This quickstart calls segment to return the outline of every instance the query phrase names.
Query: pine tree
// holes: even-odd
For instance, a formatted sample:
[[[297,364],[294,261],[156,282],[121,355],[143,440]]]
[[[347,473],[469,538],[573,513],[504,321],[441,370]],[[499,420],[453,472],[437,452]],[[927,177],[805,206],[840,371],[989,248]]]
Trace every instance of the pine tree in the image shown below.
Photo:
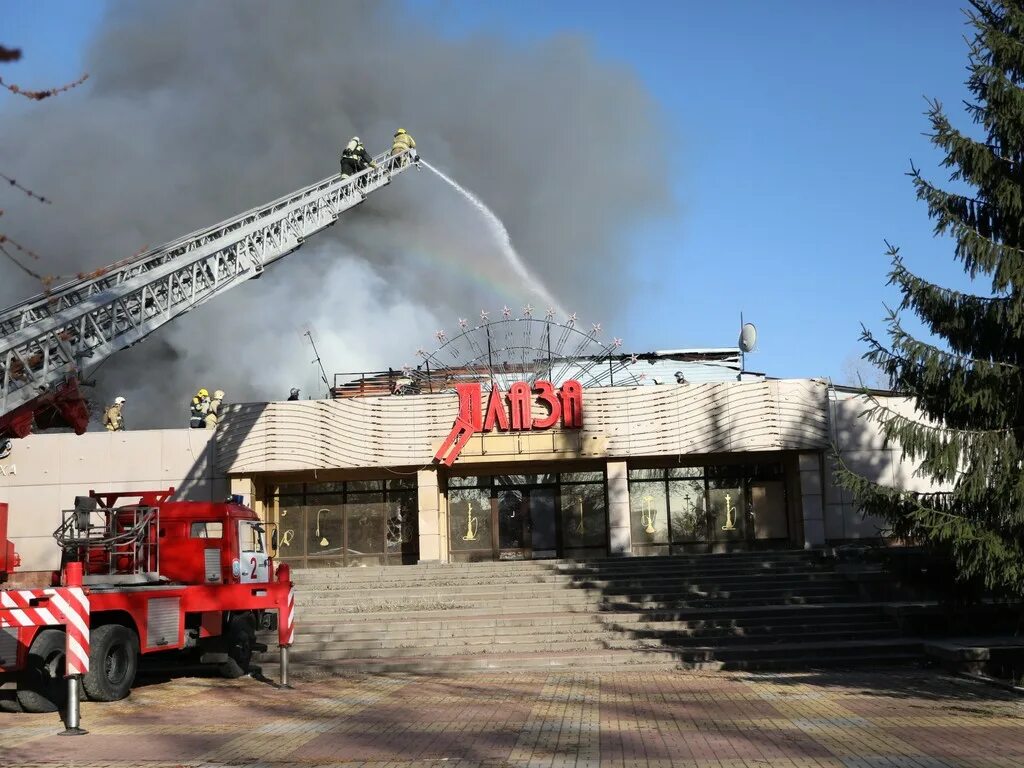
[[[931,141],[943,151],[952,180],[969,189],[969,194],[950,193],[933,185],[912,165],[910,172],[918,198],[926,203],[936,234],[955,239],[955,256],[971,279],[991,288],[974,294],[944,288],[916,276],[903,264],[897,247],[888,248],[892,263],[889,283],[899,289],[903,301],[888,317],[888,347],[865,328],[862,337],[870,350],[864,355],[888,375],[891,388],[916,402],[919,417],[907,418],[876,400],[868,411],[888,440],[901,446],[905,459],[920,462],[920,473],[942,491],[914,493],[877,485],[845,468],[840,461],[836,479],[852,492],[865,512],[885,517],[896,534],[939,547],[952,555],[962,578],[983,580],[987,587],[1024,596],[1024,266],[1024,0],[972,0],[968,18],[974,34],[970,42],[967,113],[977,127],[970,136],[954,127],[938,102],[930,102]],[[931,344],[917,339],[902,327],[899,312],[914,311],[926,329],[945,343]]]

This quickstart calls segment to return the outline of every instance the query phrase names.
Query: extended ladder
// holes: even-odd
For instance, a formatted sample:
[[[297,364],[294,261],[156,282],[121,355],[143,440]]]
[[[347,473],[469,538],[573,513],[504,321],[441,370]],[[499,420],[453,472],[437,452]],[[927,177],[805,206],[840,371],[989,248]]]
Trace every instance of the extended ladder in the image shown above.
[[[338,174],[211,227],[75,280],[0,312],[0,434],[26,434],[34,403],[67,383],[77,393],[77,380],[87,365],[93,367],[115,352],[135,344],[166,323],[245,280],[260,276],[267,266],[299,247],[310,236],[335,223],[339,216],[413,164],[409,152],[392,157],[384,153],[375,158],[376,165],[344,180]],[[20,412],[14,425],[11,413]]]

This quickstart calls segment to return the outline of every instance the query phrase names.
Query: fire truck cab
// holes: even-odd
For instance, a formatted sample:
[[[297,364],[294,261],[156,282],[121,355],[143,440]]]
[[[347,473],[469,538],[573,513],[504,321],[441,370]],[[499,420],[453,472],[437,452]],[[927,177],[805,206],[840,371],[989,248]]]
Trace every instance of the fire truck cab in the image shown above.
[[[77,498],[54,535],[62,551],[62,566],[52,586],[62,586],[68,563],[81,563],[82,583],[89,605],[89,670],[82,678],[83,693],[92,700],[112,701],[128,696],[142,656],[173,651],[182,652],[184,660],[218,667],[223,675],[234,678],[250,672],[253,652],[267,649],[256,642],[257,629],[278,629],[279,614],[291,605],[287,565],[279,568],[276,580],[265,525],[236,496],[222,503],[172,501],[173,490],[133,493],[95,493]],[[0,628],[0,683],[7,674],[17,679],[19,704],[28,711],[54,711],[63,702],[64,631],[44,625]]]

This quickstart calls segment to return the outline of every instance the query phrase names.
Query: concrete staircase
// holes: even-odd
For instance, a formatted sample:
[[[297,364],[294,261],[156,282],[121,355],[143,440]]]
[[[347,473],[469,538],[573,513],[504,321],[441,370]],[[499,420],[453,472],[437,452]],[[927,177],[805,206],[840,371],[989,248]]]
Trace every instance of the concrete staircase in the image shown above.
[[[291,657],[294,666],[328,672],[501,670],[560,666],[613,667],[633,665],[680,668],[773,669],[911,662],[921,657],[921,642],[902,638],[880,605],[860,602],[853,587],[816,553],[783,551],[584,561],[537,561],[295,571],[298,633]],[[272,672],[275,636],[269,636],[265,667]]]

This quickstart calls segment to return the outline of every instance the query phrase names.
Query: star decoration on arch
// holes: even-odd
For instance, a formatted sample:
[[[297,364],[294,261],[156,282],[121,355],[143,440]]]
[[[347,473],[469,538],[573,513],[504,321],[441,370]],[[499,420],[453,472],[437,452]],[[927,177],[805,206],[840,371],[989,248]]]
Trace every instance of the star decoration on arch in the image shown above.
[[[423,348],[418,348],[416,351],[416,355],[425,358],[427,356]]]
[[[594,323],[596,324],[592,324],[592,332],[595,336],[600,334],[602,329],[601,328],[601,324],[599,323]]]
[[[638,359],[638,354],[634,353],[630,355],[629,364],[632,365],[637,363],[639,358]]]
[[[533,314],[533,308],[531,304],[527,303],[523,308],[523,316],[527,318],[532,318]]]
[[[439,342],[444,343],[447,337],[446,332],[442,329],[435,332],[435,336]]]
[[[466,330],[468,327],[468,320],[465,318],[458,318],[458,325],[462,330]]]
[[[556,310],[552,307],[548,307],[546,311],[545,318],[547,320],[553,320],[556,314]]]
[[[566,325],[571,326],[575,325],[577,317],[577,313],[574,312],[569,315],[566,322]]]
[[[485,323],[488,322],[489,316],[489,312],[485,310],[481,310],[480,314],[481,320],[481,322]]]
[[[512,311],[506,304],[502,309],[502,314],[504,319],[510,319],[512,316]]]
[[[616,337],[614,338],[613,339],[613,347],[617,349],[621,347],[623,343],[623,339]]]

